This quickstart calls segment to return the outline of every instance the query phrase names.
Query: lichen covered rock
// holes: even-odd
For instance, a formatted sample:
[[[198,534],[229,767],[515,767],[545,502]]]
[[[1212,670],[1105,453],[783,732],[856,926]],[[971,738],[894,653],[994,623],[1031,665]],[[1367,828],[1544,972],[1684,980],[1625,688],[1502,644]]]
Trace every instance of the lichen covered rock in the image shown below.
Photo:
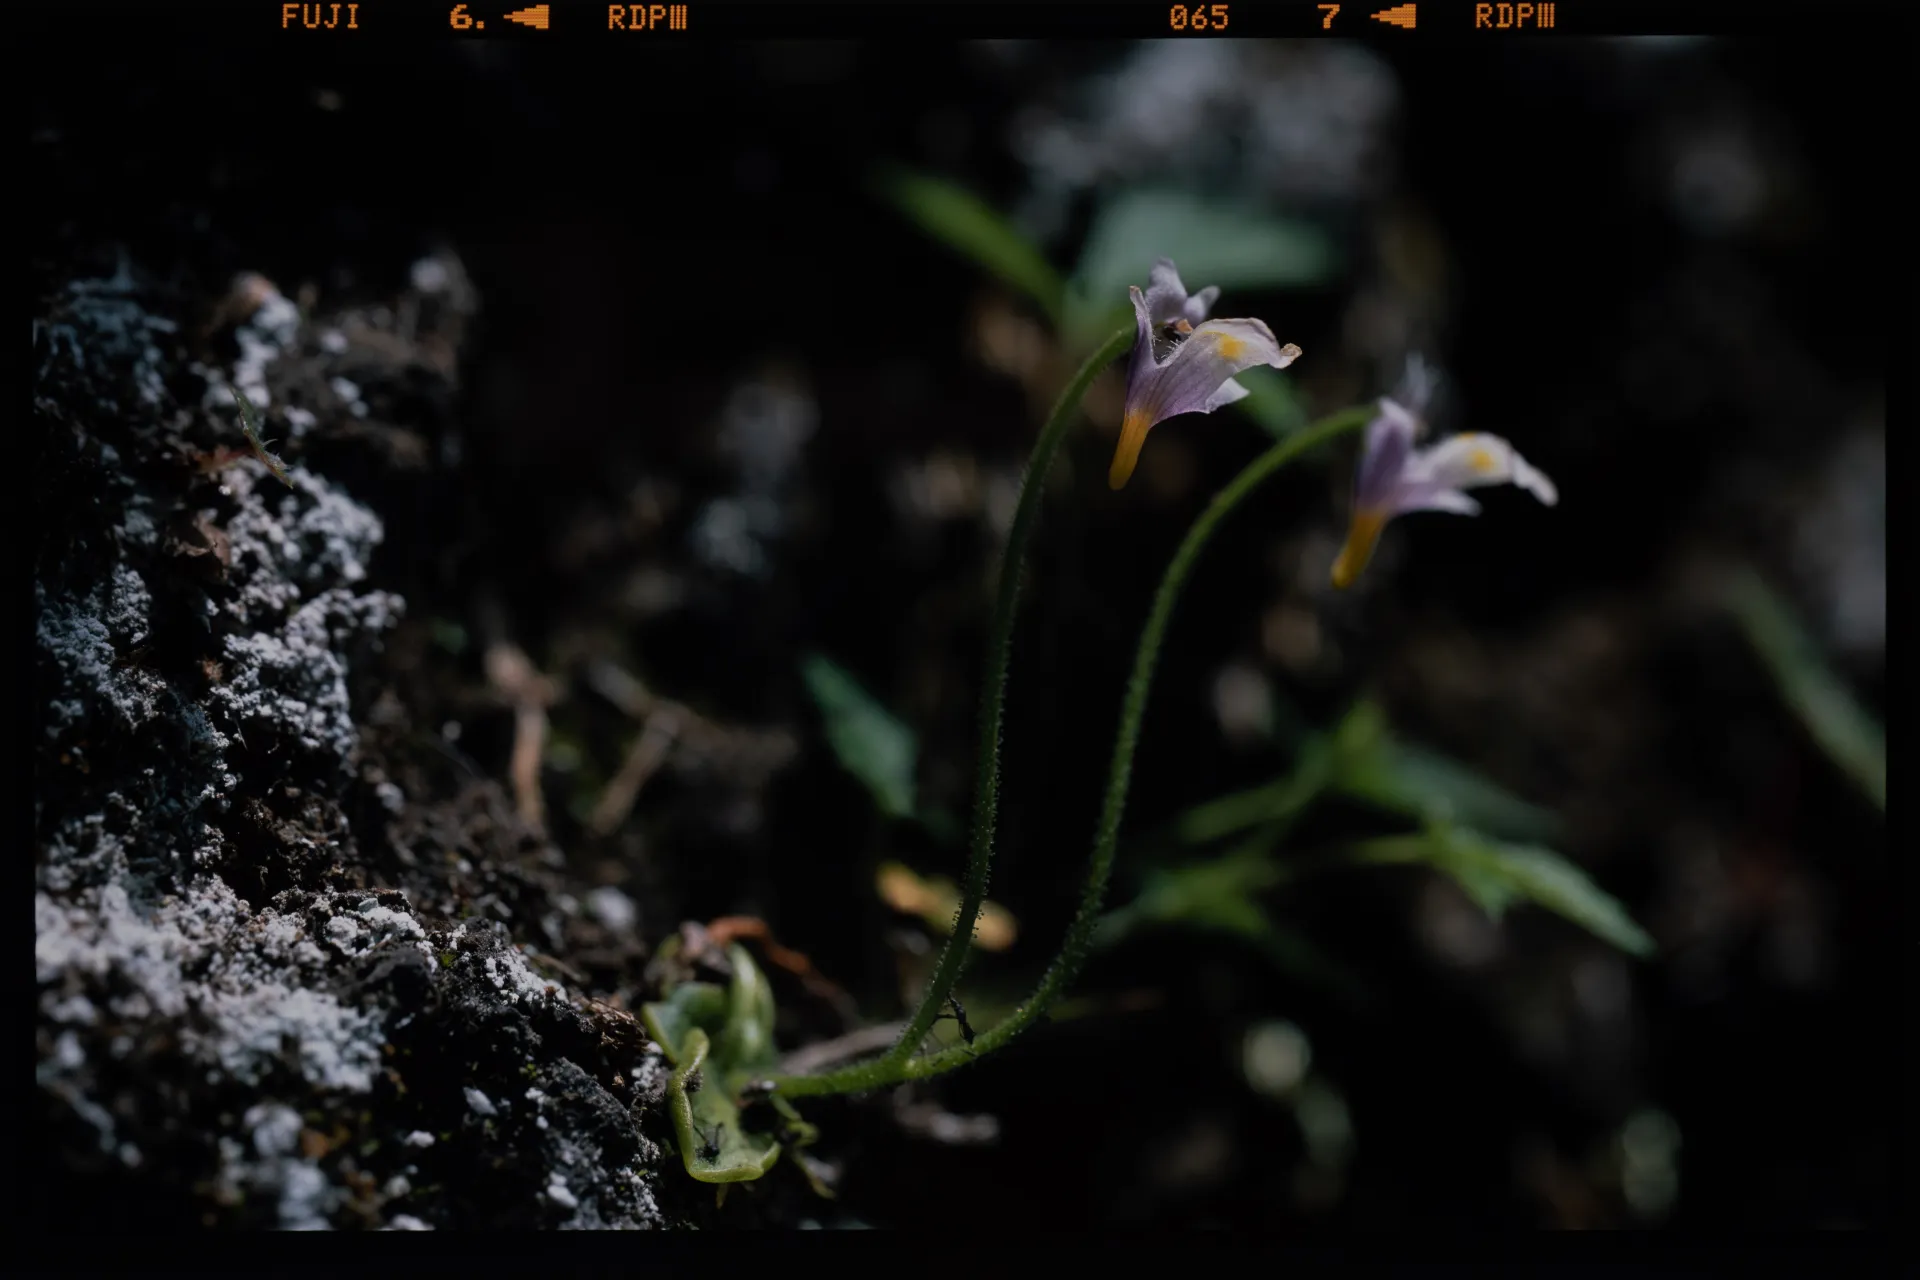
[[[376,456],[345,474],[371,476],[424,456],[390,386],[406,381],[409,404],[450,402],[459,333],[475,302],[456,261],[435,257],[415,270],[397,305],[332,314],[312,324],[271,283],[248,276],[205,331],[164,307],[132,263],[66,287],[36,321],[36,422],[43,466],[35,497],[36,941],[38,1097],[52,1145],[40,1195],[52,1220],[76,1220],[110,1192],[121,1220],[286,1227],[651,1226],[664,1220],[649,1184],[663,1153],[643,1132],[658,1062],[632,1019],[535,970],[524,948],[560,949],[559,922],[580,912],[557,852],[516,820],[491,781],[442,788],[388,753],[408,732],[393,713],[380,744],[364,728],[381,691],[381,647],[407,613],[401,595],[374,585],[384,522],[306,450],[350,418]],[[242,385],[292,440],[286,488],[241,450],[224,384]]]

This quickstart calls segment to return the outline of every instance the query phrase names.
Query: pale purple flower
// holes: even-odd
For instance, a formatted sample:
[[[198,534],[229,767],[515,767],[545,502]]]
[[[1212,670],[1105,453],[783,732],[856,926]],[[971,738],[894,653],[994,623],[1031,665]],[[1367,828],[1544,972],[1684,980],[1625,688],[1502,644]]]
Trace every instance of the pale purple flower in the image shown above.
[[[1205,319],[1220,290],[1212,285],[1189,296],[1172,261],[1163,258],[1153,267],[1147,292],[1129,286],[1138,329],[1131,359],[1120,440],[1110,470],[1110,486],[1116,490],[1124,486],[1133,471],[1148,431],[1163,419],[1190,412],[1210,412],[1250,394],[1232,376],[1258,364],[1283,369],[1302,354],[1296,345],[1279,345],[1267,325],[1258,319]]]
[[[1365,567],[1388,520],[1410,511],[1435,510],[1473,516],[1480,506],[1464,489],[1508,482],[1521,487],[1549,506],[1557,502],[1557,489],[1545,475],[1525,461],[1506,439],[1485,433],[1463,433],[1422,448],[1415,444],[1425,425],[1421,416],[1431,384],[1426,368],[1417,360],[1411,361],[1401,399],[1381,398],[1379,415],[1369,424],[1355,483],[1354,507],[1347,540],[1332,568],[1332,582],[1337,588],[1349,587]]]

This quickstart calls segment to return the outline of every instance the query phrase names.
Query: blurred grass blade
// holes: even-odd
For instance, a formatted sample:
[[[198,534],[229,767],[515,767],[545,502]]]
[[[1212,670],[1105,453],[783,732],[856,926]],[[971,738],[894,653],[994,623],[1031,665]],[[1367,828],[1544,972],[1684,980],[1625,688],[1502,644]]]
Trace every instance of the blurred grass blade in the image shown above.
[[[918,745],[914,733],[873,698],[848,672],[819,654],[806,656],[801,669],[808,690],[822,712],[826,737],[840,763],[868,789],[880,811],[891,817],[913,817],[915,810],[915,772]]]
[[[1625,951],[1640,957],[1652,954],[1656,944],[1616,900],[1593,883],[1580,869],[1550,850],[1536,846],[1505,844],[1465,828],[1437,826],[1425,833],[1372,840],[1355,847],[1354,858],[1369,865],[1426,864],[1447,874],[1496,919],[1515,901],[1530,901],[1552,910]]]
[[[1887,776],[1884,729],[1865,711],[1821,658],[1817,645],[1796,620],[1790,607],[1752,570],[1737,574],[1727,588],[1727,603],[1781,690],[1782,696],[1822,750],[1883,812],[1886,807]]]
[[[881,174],[876,183],[881,194],[926,232],[967,257],[1038,304],[1057,326],[1062,318],[1064,287],[1060,277],[1038,248],[989,205],[962,187],[938,178],[902,170],[889,170]]]
[[[1389,741],[1379,750],[1353,760],[1337,781],[1336,789],[1344,795],[1382,809],[1421,820],[1457,823],[1512,839],[1556,839],[1560,825],[1555,814],[1518,798],[1466,766],[1439,753],[1400,741]]]

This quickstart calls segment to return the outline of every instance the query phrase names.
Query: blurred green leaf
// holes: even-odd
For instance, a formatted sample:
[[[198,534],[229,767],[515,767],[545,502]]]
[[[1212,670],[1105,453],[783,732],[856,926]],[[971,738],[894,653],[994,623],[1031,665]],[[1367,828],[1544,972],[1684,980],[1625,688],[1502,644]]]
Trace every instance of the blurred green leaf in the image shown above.
[[[1173,838],[1187,844],[1205,843],[1266,823],[1289,821],[1313,801],[1329,792],[1424,821],[1452,822],[1516,839],[1552,839],[1559,833],[1556,815],[1516,797],[1454,759],[1392,737],[1378,704],[1362,699],[1329,734],[1309,738],[1301,746],[1289,773],[1271,783],[1197,805],[1175,819]]]
[[[1187,844],[1207,843],[1262,824],[1288,824],[1305,808],[1376,753],[1386,734],[1383,712],[1372,701],[1359,700],[1330,732],[1309,737],[1299,746],[1291,771],[1269,784],[1217,798],[1187,810],[1173,821],[1173,838]]]
[[[934,238],[953,248],[1038,304],[1056,325],[1061,321],[1065,286],[1039,249],[987,203],[961,187],[938,177],[897,170],[882,173],[876,182],[881,194]]]
[[[1276,924],[1259,900],[1259,895],[1287,881],[1291,872],[1272,860],[1263,845],[1249,844],[1221,857],[1157,870],[1149,875],[1139,896],[1103,919],[1093,941],[1096,948],[1111,947],[1143,930],[1159,927],[1182,927],[1232,936],[1253,947],[1280,971],[1358,1006],[1366,1002],[1363,984],[1301,934]]]
[[[1330,786],[1335,775],[1331,745],[1324,737],[1314,737],[1303,745],[1290,772],[1274,782],[1214,799],[1188,809],[1174,820],[1172,829],[1175,840],[1185,844],[1205,844],[1263,824],[1290,821]]]
[[[1338,255],[1329,237],[1310,222],[1177,191],[1137,190],[1118,195],[1097,213],[1069,291],[1070,326],[1075,333],[1104,331],[1110,311],[1125,311],[1128,285],[1146,286],[1148,270],[1162,256],[1173,260],[1190,290],[1218,284],[1223,290],[1273,288],[1313,284],[1328,279],[1338,267]]]
[[[867,788],[879,809],[889,817],[912,818],[915,814],[915,776],[917,745],[914,733],[868,693],[848,672],[819,654],[806,656],[801,669],[808,690],[822,713],[827,740],[841,764]]]
[[[1126,909],[1139,921],[1196,923],[1242,933],[1258,927],[1266,919],[1253,899],[1260,892],[1281,882],[1286,875],[1272,860],[1259,856],[1236,855],[1158,869],[1148,876],[1141,892]]]
[[[441,617],[433,617],[429,623],[430,633],[434,644],[450,654],[457,656],[464,654],[468,646],[468,636],[465,628],[457,620]]]
[[[1385,711],[1371,698],[1363,698],[1356,701],[1333,730],[1332,737],[1338,767],[1343,773],[1351,769],[1355,763],[1365,759],[1390,740]]]
[[[1352,759],[1337,780],[1334,788],[1347,796],[1385,810],[1428,821],[1452,822],[1504,836],[1525,839],[1551,839],[1557,837],[1559,824],[1556,815],[1516,797],[1452,758],[1402,741],[1387,741],[1377,750]]]
[[[1655,950],[1654,942],[1615,899],[1593,883],[1580,869],[1556,853],[1538,846],[1506,844],[1465,828],[1437,824],[1425,833],[1372,840],[1355,847],[1354,858],[1362,864],[1426,864],[1448,874],[1496,920],[1514,901],[1530,901],[1550,909],[1632,955],[1647,956]]]
[[[1800,625],[1787,603],[1750,569],[1737,574],[1727,588],[1726,602],[1771,673],[1787,703],[1823,751],[1884,812],[1886,805],[1887,773],[1884,730],[1859,704],[1824,661],[1816,644]]]
[[[1308,424],[1309,416],[1305,406],[1298,396],[1291,379],[1286,373],[1266,366],[1257,366],[1236,375],[1236,380],[1251,393],[1245,398],[1234,403],[1235,407],[1250,417],[1270,436],[1277,440],[1283,439]]]

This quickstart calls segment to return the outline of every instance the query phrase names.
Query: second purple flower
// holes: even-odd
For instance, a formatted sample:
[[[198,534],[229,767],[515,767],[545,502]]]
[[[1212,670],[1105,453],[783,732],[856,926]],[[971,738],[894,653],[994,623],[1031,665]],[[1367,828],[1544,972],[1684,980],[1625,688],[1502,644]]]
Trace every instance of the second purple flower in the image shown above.
[[[1430,390],[1430,378],[1423,363],[1411,360],[1399,399],[1381,398],[1378,416],[1369,424],[1355,483],[1354,507],[1347,539],[1332,568],[1332,583],[1340,589],[1350,586],[1365,567],[1388,520],[1411,511],[1433,510],[1472,515],[1479,512],[1478,504],[1465,489],[1508,482],[1524,489],[1545,505],[1557,504],[1557,489],[1546,475],[1530,465],[1506,439],[1485,433],[1463,433],[1424,447],[1416,443],[1425,426],[1421,416]]]

